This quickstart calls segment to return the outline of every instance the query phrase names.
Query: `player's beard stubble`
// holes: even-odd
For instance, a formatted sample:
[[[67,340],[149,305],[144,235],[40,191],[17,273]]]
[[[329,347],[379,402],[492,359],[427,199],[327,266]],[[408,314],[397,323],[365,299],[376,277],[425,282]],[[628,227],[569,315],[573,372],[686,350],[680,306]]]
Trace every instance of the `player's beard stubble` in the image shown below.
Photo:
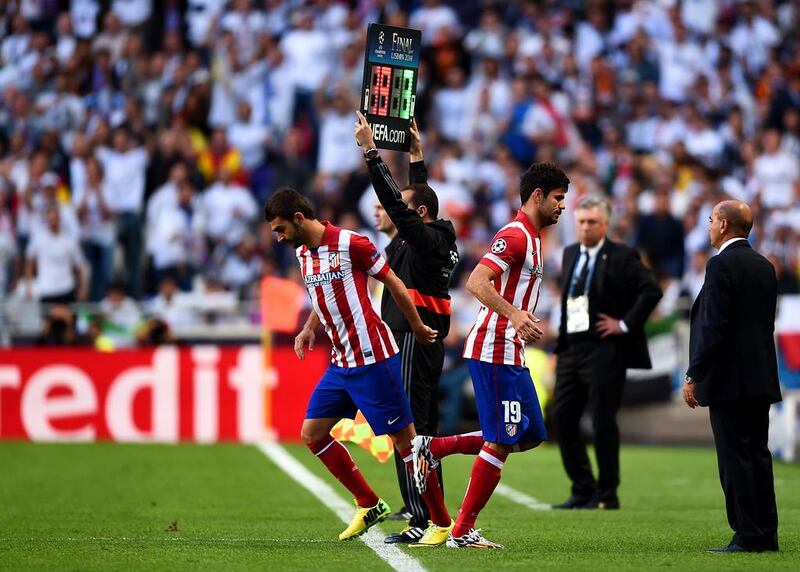
[[[298,248],[304,244],[305,244],[305,236],[302,230],[302,228],[293,221],[289,221],[293,232],[291,237],[287,236],[286,240],[295,248]]]

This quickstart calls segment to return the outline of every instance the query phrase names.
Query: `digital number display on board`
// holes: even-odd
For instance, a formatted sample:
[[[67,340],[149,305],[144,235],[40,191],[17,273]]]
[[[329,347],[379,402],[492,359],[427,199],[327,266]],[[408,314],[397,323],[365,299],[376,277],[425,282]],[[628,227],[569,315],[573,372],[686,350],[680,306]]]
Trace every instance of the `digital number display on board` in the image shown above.
[[[371,23],[368,27],[367,48],[362,85],[361,110],[371,125],[375,142],[378,148],[407,151],[410,145],[409,130],[414,114],[416,99],[416,89],[421,39],[421,31]]]

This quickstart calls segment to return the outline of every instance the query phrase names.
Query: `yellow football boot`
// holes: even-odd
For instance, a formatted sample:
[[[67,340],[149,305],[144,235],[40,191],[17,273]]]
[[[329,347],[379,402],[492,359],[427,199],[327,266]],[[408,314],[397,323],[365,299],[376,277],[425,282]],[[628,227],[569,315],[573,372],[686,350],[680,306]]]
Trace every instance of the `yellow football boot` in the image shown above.
[[[391,513],[391,508],[383,499],[379,499],[378,503],[373,507],[364,508],[358,507],[356,513],[347,529],[344,530],[338,537],[340,541],[346,540],[357,537],[364,533],[371,527],[380,522],[384,521]]]
[[[454,526],[454,521],[451,520],[449,526],[445,527],[440,526],[430,523],[423,536],[417,543],[413,543],[408,546],[412,547],[433,547],[443,545],[448,539],[449,534],[452,530]]]

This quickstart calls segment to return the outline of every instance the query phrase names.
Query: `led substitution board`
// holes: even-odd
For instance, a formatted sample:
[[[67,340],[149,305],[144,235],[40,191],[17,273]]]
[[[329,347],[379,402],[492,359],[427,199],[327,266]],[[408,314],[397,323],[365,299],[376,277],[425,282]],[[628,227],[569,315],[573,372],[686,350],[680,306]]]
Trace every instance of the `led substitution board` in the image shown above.
[[[379,24],[368,25],[367,48],[362,86],[361,112],[365,115],[372,128],[375,142],[378,148],[407,151],[410,147],[409,129],[414,115],[421,37],[421,32],[417,30],[388,26]]]

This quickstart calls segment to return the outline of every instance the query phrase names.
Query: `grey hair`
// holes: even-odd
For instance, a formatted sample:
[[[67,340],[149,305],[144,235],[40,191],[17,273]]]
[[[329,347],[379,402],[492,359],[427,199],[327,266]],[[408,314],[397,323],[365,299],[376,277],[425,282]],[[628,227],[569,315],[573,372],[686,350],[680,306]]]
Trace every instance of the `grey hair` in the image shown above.
[[[607,199],[598,195],[588,195],[580,199],[574,210],[579,210],[599,208],[605,216],[607,221],[610,221],[611,217],[611,206]]]

